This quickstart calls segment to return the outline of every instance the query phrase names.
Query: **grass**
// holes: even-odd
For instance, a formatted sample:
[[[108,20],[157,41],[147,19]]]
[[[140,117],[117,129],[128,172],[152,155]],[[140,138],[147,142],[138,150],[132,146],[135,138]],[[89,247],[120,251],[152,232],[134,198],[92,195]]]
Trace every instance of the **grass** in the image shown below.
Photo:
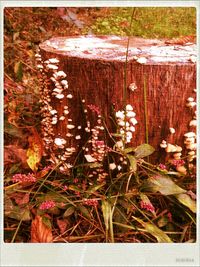
[[[98,18],[91,28],[95,34],[105,34],[127,35],[140,36],[146,38],[170,38],[196,34],[196,12],[195,8],[175,8],[171,7],[167,8],[163,7],[158,8],[156,7],[144,7],[140,8],[135,8],[134,18],[131,28],[128,27],[130,22],[131,16],[131,8],[112,8],[111,14],[106,18]]]

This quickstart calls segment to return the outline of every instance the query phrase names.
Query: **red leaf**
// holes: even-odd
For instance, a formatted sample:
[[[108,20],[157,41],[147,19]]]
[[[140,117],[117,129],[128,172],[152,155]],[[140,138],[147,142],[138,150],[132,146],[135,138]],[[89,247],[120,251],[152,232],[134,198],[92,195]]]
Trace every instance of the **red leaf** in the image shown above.
[[[69,224],[68,220],[64,219],[66,220],[61,220],[57,219],[57,224],[60,230],[61,235],[62,234],[66,231],[67,227]]]
[[[25,150],[21,148],[16,145],[9,145],[4,147],[4,164],[6,165],[10,163],[22,162],[22,164],[27,165],[26,160],[27,162],[26,150]]]
[[[47,227],[47,225],[43,223],[42,218],[41,216],[36,216],[34,220],[32,221],[31,228],[31,241],[29,242],[36,243],[52,243],[53,241],[53,237],[51,228]]]
[[[15,200],[16,204],[20,205],[27,204],[29,201],[29,193],[24,193],[26,194],[22,193],[18,192],[19,193],[15,193],[10,196],[11,198]]]

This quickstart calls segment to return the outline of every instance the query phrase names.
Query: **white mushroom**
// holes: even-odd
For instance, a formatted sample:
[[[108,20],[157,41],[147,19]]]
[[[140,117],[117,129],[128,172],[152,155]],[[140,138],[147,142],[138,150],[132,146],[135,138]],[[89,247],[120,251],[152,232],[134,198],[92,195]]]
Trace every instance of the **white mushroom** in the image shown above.
[[[66,144],[66,140],[62,138],[55,138],[54,141],[55,144],[60,147],[61,146],[65,144]]]
[[[54,92],[55,92],[59,94],[61,94],[63,90],[58,88],[54,88],[53,91]]]
[[[193,132],[189,132],[185,134],[184,133],[184,137],[188,138],[195,137],[196,137],[196,134]]]
[[[136,61],[141,64],[145,64],[147,61],[148,60],[144,57],[139,57]]]
[[[64,118],[66,117],[62,116],[58,119],[62,121],[66,119]]]
[[[49,62],[54,64],[59,63],[59,60],[55,58],[51,58],[48,60]]]
[[[87,162],[92,163],[92,162],[96,162],[96,159],[90,155],[84,155],[87,161]]]
[[[130,118],[135,117],[136,113],[132,111],[128,111],[126,114],[126,117]]]
[[[129,104],[127,104],[126,107],[126,111],[133,111],[133,107]]]
[[[160,145],[161,148],[167,148],[167,142],[164,140],[163,139]]]
[[[181,158],[182,153],[178,152],[179,153],[174,153],[173,155],[174,159],[176,159],[177,160]]]
[[[194,98],[192,97],[190,97],[186,100],[189,102],[193,102],[194,100]]]
[[[67,127],[69,129],[74,129],[76,127],[74,125],[70,124],[68,124]]]
[[[67,88],[68,88],[68,84],[67,80],[63,80],[62,79],[61,84]]]
[[[122,119],[123,120],[125,116],[124,113],[124,111],[118,111],[116,112],[116,116],[118,119]]]
[[[132,91],[132,92],[136,90],[137,88],[136,84],[135,83],[131,83],[128,88],[130,88],[128,89]]]
[[[195,138],[193,137],[189,137],[191,138],[186,138],[184,142],[184,144],[191,144],[195,143]]]
[[[68,99],[72,99],[73,98],[72,94],[68,94],[67,97]]]
[[[197,125],[197,120],[191,120],[189,124],[190,127],[196,127]]]
[[[110,163],[109,165],[109,169],[112,170],[116,169],[116,167],[117,167],[115,163]]]
[[[174,134],[175,133],[175,129],[171,127],[170,126],[169,130],[171,134]]]
[[[176,145],[176,152],[181,152],[182,151],[182,147]]]
[[[187,107],[192,108],[196,106],[196,102],[188,102],[186,105]]]
[[[56,110],[52,110],[50,111],[51,115],[53,115],[57,114],[57,111]]]
[[[191,150],[196,150],[197,146],[197,144],[195,143],[193,144],[188,144],[186,145],[186,149]]]
[[[191,150],[193,151],[189,151],[188,154],[188,155],[193,156],[196,154],[195,151]]]
[[[47,69],[57,70],[58,68],[58,66],[51,64],[47,64],[46,68],[47,66]]]
[[[64,114],[67,115],[69,114],[69,111],[68,110],[64,110]]]
[[[63,99],[64,97],[64,95],[62,94],[58,94],[54,96],[59,99]]]
[[[166,148],[165,149],[166,152],[168,153],[173,152],[177,152],[177,150],[176,146],[168,143]]]
[[[67,75],[64,73],[66,72],[60,71],[57,72],[52,75],[56,78],[65,78]]]

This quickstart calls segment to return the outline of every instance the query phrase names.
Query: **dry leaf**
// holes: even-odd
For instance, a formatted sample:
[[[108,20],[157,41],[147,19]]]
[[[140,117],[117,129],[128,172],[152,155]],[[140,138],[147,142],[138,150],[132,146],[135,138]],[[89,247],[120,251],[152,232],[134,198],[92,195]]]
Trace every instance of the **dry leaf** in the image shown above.
[[[9,145],[4,147],[4,164],[6,165],[11,163],[22,162],[22,164],[27,165],[26,162],[27,161],[26,150],[25,150],[21,148],[16,145]]]
[[[27,204],[29,201],[29,193],[25,193],[15,192],[17,193],[13,193],[10,197],[15,200],[16,204],[20,205]]]
[[[53,241],[53,237],[51,228],[47,227],[47,225],[43,223],[42,218],[41,216],[36,216],[34,220],[32,221],[31,228],[31,242],[34,243],[52,243]]]
[[[37,132],[38,131],[34,128],[33,127],[31,131],[33,135],[28,138],[29,143],[29,147],[27,151],[27,162],[30,168],[34,171],[36,171],[38,167],[38,163],[40,162],[43,152],[43,148],[41,139]]]
[[[66,230],[69,224],[68,220],[64,219],[65,220],[61,219],[57,219],[57,224],[60,230],[60,234],[63,234]]]

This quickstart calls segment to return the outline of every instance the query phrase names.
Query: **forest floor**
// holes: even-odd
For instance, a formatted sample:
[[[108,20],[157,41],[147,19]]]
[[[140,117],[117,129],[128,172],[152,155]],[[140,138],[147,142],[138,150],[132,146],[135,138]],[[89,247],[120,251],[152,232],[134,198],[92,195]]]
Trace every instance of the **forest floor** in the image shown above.
[[[112,174],[107,170],[110,181],[101,183],[91,181],[88,175],[90,171],[99,171],[99,166],[78,166],[74,166],[73,175],[63,175],[45,161],[41,144],[40,127],[41,116],[38,74],[35,58],[40,43],[52,37],[86,34],[98,34],[133,35],[148,38],[176,38],[188,35],[196,35],[196,17],[194,8],[134,8],[133,27],[129,28],[131,18],[132,8],[41,8],[31,7],[29,8],[4,8],[4,15],[4,162],[4,225],[5,229],[4,236],[5,242],[136,242],[195,242],[196,238],[195,213],[196,183],[196,165],[195,160],[190,164],[183,160],[152,165],[143,159],[152,154],[154,149],[150,146],[143,144],[131,151],[118,151],[117,153],[126,158],[129,167],[125,172]],[[155,180],[149,179],[155,176],[161,187],[156,187]],[[112,157],[109,153],[116,153],[113,147],[106,157]],[[182,165],[182,172],[176,169]]]

